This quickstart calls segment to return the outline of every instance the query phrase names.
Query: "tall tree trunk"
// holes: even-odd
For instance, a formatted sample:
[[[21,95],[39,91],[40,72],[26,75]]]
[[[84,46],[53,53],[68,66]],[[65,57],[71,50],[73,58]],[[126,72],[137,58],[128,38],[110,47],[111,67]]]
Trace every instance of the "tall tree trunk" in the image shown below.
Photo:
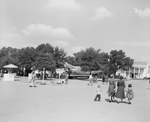
[[[114,72],[113,76],[114,74],[114,79],[116,76],[116,72]]]
[[[91,76],[91,72],[90,70],[90,74]]]

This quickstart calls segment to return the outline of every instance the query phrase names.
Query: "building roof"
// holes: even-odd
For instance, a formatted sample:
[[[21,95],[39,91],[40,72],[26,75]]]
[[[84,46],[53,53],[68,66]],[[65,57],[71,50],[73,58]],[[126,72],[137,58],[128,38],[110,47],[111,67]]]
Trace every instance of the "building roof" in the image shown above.
[[[133,67],[143,67],[143,68],[147,66],[148,62],[140,61],[135,61],[133,65]]]
[[[81,69],[81,67],[79,66],[74,66],[66,62],[65,65],[65,67],[67,67],[74,71],[82,70]]]
[[[147,65],[148,63],[149,62],[140,61],[136,61],[135,60],[134,65]]]

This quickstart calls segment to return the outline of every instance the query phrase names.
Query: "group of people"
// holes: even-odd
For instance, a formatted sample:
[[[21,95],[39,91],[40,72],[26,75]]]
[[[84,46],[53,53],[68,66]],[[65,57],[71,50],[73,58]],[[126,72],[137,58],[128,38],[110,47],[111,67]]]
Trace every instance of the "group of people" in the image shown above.
[[[108,102],[114,102],[115,100],[114,98],[116,97],[117,99],[117,103],[123,102],[123,99],[127,98],[128,100],[128,104],[131,104],[131,100],[134,98],[134,94],[132,88],[132,84],[128,84],[128,87],[125,91],[125,83],[122,76],[120,76],[120,78],[117,82],[113,80],[109,80],[109,82],[108,91],[107,91],[109,98],[110,96],[110,101]],[[94,97],[94,101],[100,101],[101,97],[101,87],[99,84],[96,91],[97,93],[97,94],[95,98]]]
[[[31,74],[31,76],[29,80],[30,84],[29,87],[36,87],[36,75],[35,71],[32,71]],[[69,76],[67,72],[65,72],[65,76],[64,81],[65,84],[68,84],[68,78]],[[44,82],[44,84],[45,84],[45,83]]]
[[[93,77],[91,73],[89,76],[89,81],[88,85],[91,86],[93,86],[94,83],[97,83],[97,76],[96,75],[94,76]]]
[[[119,103],[123,101],[123,99],[127,98],[128,100],[128,104],[131,104],[131,100],[134,98],[134,94],[132,88],[132,84],[128,84],[128,87],[125,91],[125,81],[123,80],[123,76],[120,76],[120,78],[116,83],[116,81],[112,79],[113,80],[109,80],[109,84],[107,93],[108,93],[109,98],[110,96],[110,102],[114,102],[116,100],[114,99],[116,96],[117,100],[117,103]],[[36,75],[34,71],[32,71],[31,74],[30,84],[29,87],[36,87]],[[102,93],[101,86],[102,85],[98,85],[96,92],[97,93],[95,99],[94,97],[94,101],[100,101],[101,97],[101,91]],[[89,85],[92,85],[93,81],[92,81],[93,79],[91,74],[89,78],[90,82]],[[68,73],[65,78],[65,83],[68,84]],[[125,96],[125,92],[126,90],[126,94]]]

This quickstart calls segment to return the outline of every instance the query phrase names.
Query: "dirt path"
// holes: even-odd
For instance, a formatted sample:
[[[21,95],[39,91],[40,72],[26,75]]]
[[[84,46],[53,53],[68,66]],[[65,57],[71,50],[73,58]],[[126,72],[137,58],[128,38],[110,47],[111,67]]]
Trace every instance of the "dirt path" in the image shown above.
[[[49,83],[46,85],[40,85],[38,84],[36,88],[30,88],[26,78],[22,78],[17,81],[11,82],[4,81],[0,80],[0,122],[59,122],[116,122],[150,122],[150,116],[149,114],[150,110],[150,86],[146,80],[135,80],[127,81],[126,84],[131,83],[133,84],[133,89],[136,97],[132,100],[132,104],[128,105],[126,102],[127,100],[123,103],[118,104],[116,103],[111,103],[107,102],[108,98],[107,91],[108,86],[102,84],[102,97],[101,102],[93,102],[96,93],[96,89],[97,85],[91,86],[87,86],[88,81],[73,80],[69,80],[69,85],[53,85]]]

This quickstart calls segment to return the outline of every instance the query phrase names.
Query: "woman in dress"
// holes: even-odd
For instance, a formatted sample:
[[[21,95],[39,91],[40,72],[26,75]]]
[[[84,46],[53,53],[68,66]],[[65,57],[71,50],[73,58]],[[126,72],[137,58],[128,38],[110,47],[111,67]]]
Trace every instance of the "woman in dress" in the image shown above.
[[[110,100],[110,102],[114,102],[115,92],[116,84],[114,80],[112,79],[108,81],[110,82],[109,83],[108,92],[107,92],[109,97],[111,97]]]
[[[119,102],[119,98],[121,101],[121,103],[124,98],[125,100],[125,92],[124,91],[125,87],[125,83],[123,79],[123,76],[120,76],[120,79],[117,83],[117,87],[116,98],[118,98],[118,104]]]

